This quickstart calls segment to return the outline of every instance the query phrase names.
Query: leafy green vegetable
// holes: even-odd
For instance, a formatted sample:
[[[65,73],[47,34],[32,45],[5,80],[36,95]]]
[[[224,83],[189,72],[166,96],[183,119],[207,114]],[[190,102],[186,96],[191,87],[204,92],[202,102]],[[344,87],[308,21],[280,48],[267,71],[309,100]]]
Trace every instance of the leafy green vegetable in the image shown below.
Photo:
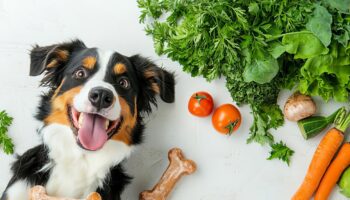
[[[327,4],[331,7],[343,12],[349,12],[350,10],[350,0],[324,0],[325,4]]]
[[[3,149],[6,154],[13,154],[14,150],[14,146],[12,142],[12,140],[7,134],[8,128],[12,123],[13,119],[14,118],[10,117],[4,110],[0,112],[0,145]]]
[[[258,59],[253,59],[251,64],[247,65],[244,72],[243,73],[244,81],[249,82],[253,81],[257,83],[262,84],[270,82],[277,74],[279,70],[279,66],[276,59],[271,56],[271,55],[267,54],[266,57]]]
[[[307,30],[311,31],[312,33],[318,37],[318,38],[323,44],[326,48],[331,42],[332,32],[331,33],[332,16],[325,7],[324,7],[320,5],[316,5],[313,14],[312,18],[310,19],[306,25]]]
[[[290,33],[285,35],[282,40],[282,43],[288,53],[293,54],[295,59],[304,59],[312,57],[319,55],[328,53],[328,50],[314,34],[310,32],[293,32],[295,33]]]
[[[273,136],[268,130],[283,125],[283,117],[277,103],[279,91],[284,88],[290,89],[295,88],[304,93],[321,96],[326,100],[333,98],[338,101],[347,101],[348,95],[350,89],[347,59],[350,49],[350,15],[347,8],[346,0],[324,0],[320,1],[310,0],[301,1],[297,0],[288,0],[252,1],[240,0],[233,1],[225,0],[137,0],[141,11],[140,22],[146,24],[146,33],[152,36],[156,53],[166,55],[183,66],[183,70],[194,76],[202,76],[210,81],[224,75],[227,81],[226,85],[233,99],[238,104],[249,104],[252,110],[254,121],[251,127],[248,142],[256,142],[263,145],[267,144],[274,148],[272,159],[281,157],[286,152],[291,152],[290,148],[277,148]],[[288,154],[283,161],[288,162],[292,154]]]
[[[269,156],[268,160],[277,159],[283,160],[285,162],[289,165],[290,163],[290,158],[294,153],[294,151],[290,149],[281,141],[278,143],[276,143],[272,145],[272,151],[270,153],[270,158]]]
[[[346,50],[340,45],[336,43],[332,43],[329,53],[325,55],[321,55],[311,58],[307,59],[304,65],[302,66],[301,71],[300,85],[299,88],[302,93],[309,94],[313,96],[320,96],[327,101],[333,97],[336,101],[345,102],[349,100],[350,78],[350,52],[346,52]]]

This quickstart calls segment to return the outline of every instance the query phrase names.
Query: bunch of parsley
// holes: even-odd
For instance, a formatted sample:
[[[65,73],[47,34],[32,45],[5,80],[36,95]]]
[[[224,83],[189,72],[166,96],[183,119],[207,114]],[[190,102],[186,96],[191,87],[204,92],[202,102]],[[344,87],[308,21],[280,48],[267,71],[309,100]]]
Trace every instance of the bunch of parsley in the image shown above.
[[[146,33],[153,37],[155,49],[158,54],[164,54],[173,60],[177,61],[183,66],[183,70],[194,76],[203,76],[209,81],[224,75],[227,81],[226,86],[236,104],[250,104],[254,118],[254,122],[250,129],[250,134],[247,143],[256,142],[262,145],[270,145],[271,150],[269,159],[280,159],[289,164],[293,151],[282,142],[276,142],[269,130],[282,126],[284,121],[282,113],[277,103],[278,94],[282,88],[291,89],[296,86],[303,93],[322,96],[326,99],[341,97],[348,93],[350,76],[341,76],[344,70],[335,75],[335,81],[331,82],[327,72],[332,72],[328,64],[323,71],[315,70],[312,66],[324,65],[324,62],[317,62],[315,57],[328,56],[328,61],[344,66],[348,65],[346,59],[338,60],[340,56],[346,57],[348,52],[345,46],[349,46],[349,29],[348,0],[325,0],[321,1],[307,0],[303,1],[295,0],[269,0],[265,1],[251,0],[137,0],[141,11],[140,22],[146,24]],[[334,49],[343,44],[342,51],[329,50],[329,44],[335,45]],[[341,92],[334,92],[335,87],[328,86],[334,84],[342,86]]]
[[[7,154],[12,154],[14,151],[14,146],[11,138],[7,135],[8,129],[8,128],[12,123],[13,119],[14,118],[10,117],[4,110],[0,112],[0,145],[3,149],[3,151]]]

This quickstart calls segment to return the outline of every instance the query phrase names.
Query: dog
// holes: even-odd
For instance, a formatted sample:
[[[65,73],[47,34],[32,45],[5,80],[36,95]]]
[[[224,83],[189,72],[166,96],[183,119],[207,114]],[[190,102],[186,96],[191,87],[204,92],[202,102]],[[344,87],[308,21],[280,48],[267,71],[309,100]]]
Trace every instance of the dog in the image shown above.
[[[48,88],[41,96],[36,118],[44,123],[38,132],[42,139],[42,144],[30,149],[16,159],[11,168],[13,175],[0,200],[23,200],[28,199],[28,190],[35,185],[41,185],[45,187],[49,195],[53,196],[75,198],[80,199],[92,192],[98,192],[104,200],[119,200],[124,187],[131,181],[131,177],[124,170],[122,163],[130,154],[135,146],[142,142],[144,126],[143,118],[152,111],[152,107],[157,106],[157,94],[165,103],[173,103],[175,94],[174,87],[175,83],[174,74],[159,67],[149,60],[138,55],[128,57],[114,51],[106,51],[96,48],[89,48],[79,39],[43,47],[35,45],[30,53],[30,76],[37,76],[44,73],[40,86]]]

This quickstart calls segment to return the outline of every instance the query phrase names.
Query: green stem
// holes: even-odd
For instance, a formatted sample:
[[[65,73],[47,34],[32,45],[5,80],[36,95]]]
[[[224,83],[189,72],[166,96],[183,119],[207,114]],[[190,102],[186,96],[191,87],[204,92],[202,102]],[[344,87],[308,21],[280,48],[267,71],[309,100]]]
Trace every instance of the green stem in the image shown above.
[[[207,97],[203,95],[204,96],[199,95],[196,93],[194,98],[197,100],[200,105],[200,101],[203,99],[206,99]]]
[[[350,113],[348,113],[344,107],[337,113],[335,120],[334,125],[335,123],[335,128],[336,128],[342,132],[344,133],[347,128],[349,127],[350,123]]]
[[[302,31],[298,32],[294,32],[286,33],[275,36],[272,37],[266,40],[266,42],[270,42],[274,40],[278,39],[284,36],[289,35],[297,34],[302,33],[312,33],[309,31]]]
[[[342,107],[337,110],[332,114],[326,118],[327,123],[329,124],[334,122],[335,120],[335,119],[340,111],[345,110],[345,107]]]
[[[233,122],[230,121],[230,122],[225,128],[229,130],[228,134],[231,135],[232,134],[234,129],[238,123],[239,119],[238,119]]]

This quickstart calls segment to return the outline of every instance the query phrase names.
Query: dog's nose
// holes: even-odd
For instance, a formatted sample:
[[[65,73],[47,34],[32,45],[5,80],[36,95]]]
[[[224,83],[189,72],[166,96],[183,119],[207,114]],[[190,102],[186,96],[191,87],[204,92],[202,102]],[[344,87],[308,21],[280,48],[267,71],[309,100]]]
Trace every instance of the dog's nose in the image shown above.
[[[99,87],[94,87],[96,88],[92,88],[89,93],[89,100],[93,106],[97,108],[99,110],[105,108],[107,108],[111,106],[113,102],[113,92],[110,90],[105,88]]]

